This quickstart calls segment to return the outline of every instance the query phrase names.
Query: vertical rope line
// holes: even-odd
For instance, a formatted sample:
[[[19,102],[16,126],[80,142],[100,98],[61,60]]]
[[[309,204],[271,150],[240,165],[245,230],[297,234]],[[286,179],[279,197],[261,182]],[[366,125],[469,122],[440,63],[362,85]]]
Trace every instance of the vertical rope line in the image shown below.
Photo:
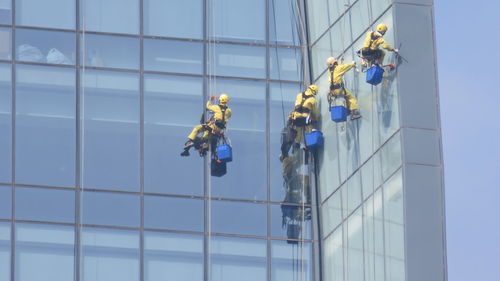
[[[80,281],[85,281],[84,264],[85,264],[84,259],[85,258],[84,251],[83,227],[84,211],[84,196],[85,186],[84,182],[85,160],[85,101],[86,75],[86,35],[86,0],[80,0],[81,26],[82,33],[80,42],[81,62],[80,90],[80,107],[80,123],[80,135],[81,139],[80,152],[80,187],[81,189],[79,206],[80,204],[79,231],[79,235],[80,239],[79,243],[80,263]]]

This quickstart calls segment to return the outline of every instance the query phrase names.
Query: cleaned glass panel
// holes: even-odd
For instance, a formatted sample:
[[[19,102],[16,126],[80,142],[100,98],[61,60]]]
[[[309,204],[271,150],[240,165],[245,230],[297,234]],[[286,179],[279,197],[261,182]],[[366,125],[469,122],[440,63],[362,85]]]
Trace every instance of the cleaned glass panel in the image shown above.
[[[310,37],[311,42],[314,42],[322,33],[326,31],[330,24],[328,16],[328,1],[307,1],[308,20]]]
[[[348,212],[351,212],[360,205],[362,201],[361,182],[361,173],[358,171],[348,180],[347,185],[347,206]]]
[[[228,105],[232,110],[232,116],[228,121],[225,136],[229,138],[232,144],[233,162],[227,163],[227,174],[220,178],[215,177],[211,177],[213,186],[212,191],[212,197],[240,198],[256,200],[267,200],[267,180],[265,140],[266,119],[265,96],[266,91],[264,82],[243,81],[222,79],[217,79],[214,86],[216,94],[225,93],[229,94],[229,101]],[[209,89],[210,93],[214,90]]]
[[[331,231],[341,224],[342,220],[341,192],[339,188],[326,202],[325,202],[321,208],[321,220],[322,237],[326,237]]]
[[[172,233],[167,233],[145,232],[144,249],[145,281],[165,280],[166,277],[168,280],[185,281],[203,281],[203,235],[196,235]]]
[[[236,238],[228,237],[212,237],[211,246],[211,281],[221,281],[232,280],[245,281],[266,280],[266,267],[267,263],[266,252],[266,240],[262,239]]]
[[[16,270],[15,274],[17,281],[42,281],[65,280],[73,280],[74,276],[74,247],[74,241],[75,239],[73,226],[46,225],[34,224],[16,223]]]
[[[392,2],[391,0],[371,0],[371,6],[373,20],[379,17],[389,6]]]
[[[270,39],[271,43],[291,45],[297,46],[300,45],[299,31],[299,19],[297,9],[296,1],[270,0],[269,3],[269,25]]]
[[[0,59],[9,60],[13,59],[12,58],[11,45],[11,29],[9,28],[0,27]],[[2,20],[1,17],[1,10],[2,12],[1,5],[1,0],[0,1],[0,24]]]
[[[144,226],[147,228],[159,228],[176,230],[197,231],[203,231],[204,208],[204,204],[203,200],[182,198],[153,196],[145,196],[144,201]]]
[[[374,220],[374,198],[372,195],[363,205],[363,228],[364,262],[364,271],[365,281],[376,281],[375,276],[375,242],[374,235],[375,237]]]
[[[83,252],[83,271],[84,281],[108,280],[135,281],[139,280],[139,231],[116,230],[112,229],[84,228],[82,236]]]
[[[65,0],[46,0],[42,1],[38,0],[15,0],[16,6],[16,24],[19,25],[44,27],[70,29],[75,29],[75,13],[76,1],[72,0],[71,1]]]
[[[164,72],[173,72],[199,74],[203,74],[203,67],[202,63],[203,57],[203,43],[198,42],[180,41],[169,40],[147,39],[144,39],[144,66],[145,70],[159,71]]]
[[[266,53],[265,47],[255,46],[250,46],[227,44],[216,44],[209,49],[210,63],[215,65],[215,69],[208,69],[208,74],[213,75],[255,78],[265,78],[266,74]]]
[[[12,207],[12,187],[10,186],[0,186],[0,218],[5,219],[11,219]]]
[[[370,23],[369,4],[369,0],[360,0],[355,3],[353,7],[349,11],[353,20],[351,21],[352,33],[353,39],[354,39],[360,36],[364,37],[364,32],[368,27]]]
[[[144,34],[151,35],[186,38],[203,39],[203,0],[197,0],[169,1],[159,0],[144,0]]]
[[[297,81],[301,81],[303,68],[302,65],[302,52],[300,49],[292,48],[270,48],[271,64],[271,79],[282,80]]]
[[[144,80],[145,85],[144,102],[144,117],[145,121],[144,128],[144,183],[146,192],[195,195],[203,195],[203,159],[199,157],[197,152],[193,151],[191,157],[180,157],[179,155],[193,126],[199,124],[201,115],[203,111],[202,90],[202,78],[198,78],[178,76],[154,75],[146,74]],[[176,159],[175,165],[172,165],[172,159]]]
[[[363,239],[362,208],[359,208],[356,212],[352,214],[352,215],[347,222],[347,233],[348,237],[347,244],[347,267],[346,274],[347,280],[364,280],[363,267]]]
[[[394,137],[389,140],[382,148],[380,152],[382,159],[382,174],[384,181],[395,171],[401,166],[401,140],[400,133],[397,133]]]
[[[12,1],[10,0],[0,0],[0,24],[11,24],[12,18],[11,13],[12,13],[11,9]]]
[[[0,280],[10,280],[10,267],[11,247],[10,238],[11,236],[10,223],[6,222],[0,222]]]
[[[130,69],[138,69],[139,67],[140,49],[139,38],[120,36],[101,35],[93,34],[83,34],[81,37],[82,47],[81,63],[86,66],[99,67],[125,68]]]
[[[83,186],[103,189],[139,191],[139,149],[140,143],[139,112],[140,108],[139,95],[139,78],[137,74],[94,70],[85,70],[82,74],[82,83],[84,87],[81,91],[82,116],[83,152]]]
[[[140,223],[140,197],[136,195],[96,192],[84,192],[81,196],[83,203],[83,219],[84,224],[101,225],[125,226],[132,227],[139,227]]]
[[[135,34],[139,33],[139,0],[85,0],[80,2],[81,8],[80,24],[83,30],[93,31],[119,33],[130,33]]]
[[[243,0],[212,0],[213,17],[212,21],[215,26],[214,34],[209,34],[220,39],[232,41],[240,41],[261,42],[265,41],[265,26],[266,22],[265,17],[265,0],[255,0],[251,1]]]
[[[219,233],[241,234],[266,236],[267,232],[266,205],[254,203],[236,202],[222,201],[214,200],[211,202],[212,212],[212,232]]]
[[[343,227],[339,227],[336,231],[329,236],[324,242],[323,261],[323,275],[326,281],[344,281],[344,257],[343,248],[345,247],[343,243]]]
[[[16,211],[15,215],[18,220],[48,221],[59,222],[64,222],[71,223],[75,221],[75,191],[67,190],[61,190],[51,189],[16,187],[15,204]]]
[[[76,55],[76,40],[75,33],[65,32],[48,31],[25,29],[16,29],[16,59],[20,61],[55,64],[72,65],[75,63]]]
[[[16,182],[26,184],[61,186],[71,187],[75,185],[76,124],[75,115],[76,101],[75,84],[76,78],[74,69],[42,66],[17,65],[16,96]]]
[[[11,115],[12,110],[11,99],[12,95],[11,70],[11,64],[0,63],[0,133],[0,155],[4,155],[0,159],[0,182],[8,183],[12,181],[12,120]]]
[[[385,280],[385,272],[384,268],[385,264],[384,258],[385,254],[384,249],[384,227],[383,208],[383,204],[382,189],[378,189],[374,194],[373,199],[374,205],[373,209],[374,217],[374,237],[373,235],[374,243],[373,249],[374,251],[374,280]]]
[[[299,205],[273,205],[271,207],[271,235],[275,237],[294,239],[311,239],[311,207],[307,206],[303,207]]]
[[[311,243],[305,242],[297,244],[290,244],[289,241],[279,241],[273,240],[271,243],[271,253],[272,257],[271,264],[272,276],[271,280],[276,281],[295,280],[308,281],[312,280],[312,250]]]

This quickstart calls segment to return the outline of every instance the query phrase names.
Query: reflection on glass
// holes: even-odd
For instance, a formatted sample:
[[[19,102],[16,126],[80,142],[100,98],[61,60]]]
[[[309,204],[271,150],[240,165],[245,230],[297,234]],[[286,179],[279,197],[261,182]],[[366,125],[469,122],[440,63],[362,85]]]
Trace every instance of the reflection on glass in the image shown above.
[[[364,273],[363,272],[363,244],[362,211],[362,207],[354,213],[349,218],[347,222],[347,267],[346,274],[347,280],[363,280]]]
[[[82,7],[81,10],[80,24],[83,30],[93,31],[119,33],[139,33],[139,0],[85,0],[80,2]]]
[[[267,233],[266,205],[262,204],[224,201],[217,201],[215,200],[211,202],[212,214],[212,232],[219,233],[244,234],[247,235],[256,235],[265,236]]]
[[[140,279],[139,274],[139,231],[134,231],[116,230],[110,229],[84,228],[82,236],[83,252],[83,271],[84,281],[109,280],[132,281],[136,281]]]
[[[235,238],[227,237],[213,237],[211,243],[211,281],[217,281],[234,280],[245,281],[266,280],[266,266],[267,262],[266,253],[266,240],[262,239]]]
[[[33,224],[16,223],[16,267],[16,281],[42,281],[65,280],[73,280],[74,274],[74,226],[64,226]]]
[[[372,16],[374,19],[380,16],[389,6],[392,2],[391,0],[371,0],[371,4]]]
[[[289,205],[281,204],[283,205],[271,205],[271,235],[275,237],[294,239],[311,239],[311,206]],[[290,244],[297,244],[297,241],[291,241],[286,241]]]
[[[11,51],[11,29],[9,28],[0,27],[0,59],[9,60],[13,59],[12,58]],[[1,13],[2,9],[1,8],[1,0],[0,3],[0,24],[2,20]]]
[[[382,148],[380,152],[381,156],[382,164],[382,176],[385,181],[389,176],[397,169],[401,166],[401,138],[399,133],[395,134]]]
[[[101,225],[125,226],[132,227],[139,227],[140,223],[140,197],[136,195],[107,193],[101,192],[84,192],[81,196],[83,203],[82,211],[84,224]]]
[[[55,64],[72,65],[75,63],[76,53],[76,42],[75,33],[36,30],[26,29],[16,29],[16,59],[20,61]]]
[[[71,187],[75,185],[75,156],[76,146],[75,138],[76,132],[75,110],[76,104],[75,73],[74,69],[40,66],[18,65],[17,69],[16,96],[16,179],[18,183],[42,185],[65,186]]]
[[[169,40],[148,39],[144,39],[144,68],[147,70],[167,72],[173,72],[199,74],[203,72],[202,66],[203,54],[203,44],[198,42],[177,41]]]
[[[130,37],[91,34],[83,34],[81,40],[83,46],[82,50],[81,63],[86,66],[99,67],[126,68],[129,69],[139,69],[139,60],[140,48],[139,39]]]
[[[270,39],[271,43],[280,44],[293,45],[295,46],[300,45],[299,31],[299,19],[296,2],[291,1],[269,0],[269,25]]]
[[[203,236],[199,235],[195,235],[171,233],[165,233],[145,232],[144,243],[144,251],[145,281],[165,280],[188,281],[199,281],[203,280]]]
[[[203,160],[194,153],[191,157],[180,157],[179,154],[193,125],[199,123],[202,110],[202,79],[190,77],[154,75],[146,74],[144,80],[145,85],[144,102],[144,154],[144,183],[146,192],[195,195],[203,195]],[[173,166],[172,159],[176,159]]]
[[[145,196],[144,201],[144,225],[148,228],[157,228],[181,230],[192,231],[203,231],[204,205],[202,200],[196,199],[177,198],[153,196]]]
[[[0,280],[10,280],[10,260],[11,254],[10,256],[11,251],[10,240],[11,234],[10,227],[10,223],[6,222],[0,222]]]
[[[356,38],[362,35],[369,25],[370,21],[369,6],[369,0],[360,0],[355,3],[351,8],[349,12],[352,19],[356,19],[351,21],[352,33],[353,38]]]
[[[12,95],[11,72],[11,64],[0,63],[0,132],[2,132],[0,135],[0,155],[5,156],[0,158],[0,182],[8,183],[12,181],[12,158],[8,155],[12,155],[12,130],[11,113],[12,109],[11,100]]]
[[[321,225],[322,231],[322,237],[325,237],[342,222],[341,190],[339,189],[324,203],[321,209],[322,214],[321,218],[322,227]]]
[[[11,201],[12,203],[12,187],[10,186],[0,186],[0,218],[5,219],[11,219],[11,217],[12,209],[11,211],[12,206]]]
[[[301,81],[302,73],[302,58],[300,49],[288,48],[270,48],[271,72],[271,79],[282,80],[297,81]]]
[[[11,7],[12,1],[10,0],[0,0],[0,24],[11,24],[12,19],[11,12]]]
[[[38,0],[15,0],[16,4],[16,24],[19,25],[43,27],[69,29],[75,29],[75,11],[76,1],[58,0],[46,0],[42,1]]]
[[[343,239],[343,227],[340,227],[325,240],[323,245],[324,251],[322,251],[323,255],[323,275],[326,281],[343,281],[344,268]]]
[[[271,280],[275,281],[292,280],[297,280],[308,281],[312,280],[312,248],[310,243],[288,244],[284,241],[271,241],[271,252],[272,258],[271,262],[272,276]]]
[[[328,3],[333,1],[308,1],[307,3],[308,19],[310,39],[313,42],[327,29],[330,24],[328,16]]]
[[[50,189],[34,188],[16,187],[15,205],[16,211],[15,215],[17,219],[23,220],[46,221],[63,222],[72,223],[75,219],[75,192],[68,190],[60,190]]]
[[[216,44],[213,50],[209,50],[211,63],[215,65],[215,69],[209,69],[209,74],[214,75],[239,77],[258,78],[265,78],[266,74],[265,68],[266,62],[266,57],[265,48],[260,46],[250,46],[227,44]]]
[[[203,35],[203,0],[197,0],[169,1],[159,0],[144,0],[144,30],[145,34],[149,35],[166,36],[170,37],[189,38],[202,39]]]
[[[140,142],[139,115],[140,104],[139,99],[139,78],[137,74],[94,70],[85,70],[82,74],[82,83],[84,87],[81,91],[82,106],[83,164],[83,186],[87,187],[118,190],[138,191],[140,187],[139,180],[139,146]]]
[[[243,0],[212,0],[213,18],[212,20],[215,26],[214,35],[216,38],[232,41],[239,41],[262,42],[265,40],[265,26],[266,22],[265,17],[265,0],[255,0],[251,1]]]

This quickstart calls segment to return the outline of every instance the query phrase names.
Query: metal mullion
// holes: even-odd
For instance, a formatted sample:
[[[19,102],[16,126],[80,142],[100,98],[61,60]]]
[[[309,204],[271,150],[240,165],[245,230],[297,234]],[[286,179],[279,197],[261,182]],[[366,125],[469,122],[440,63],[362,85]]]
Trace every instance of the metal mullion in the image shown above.
[[[270,138],[270,132],[271,128],[270,123],[270,104],[271,100],[270,95],[270,65],[271,61],[270,56],[270,24],[270,0],[265,0],[265,23],[266,29],[265,33],[266,53],[266,94],[265,98],[266,120],[266,132],[265,136],[266,150],[266,169],[267,173],[266,177],[267,193],[266,212],[267,222],[266,224],[267,228],[266,251],[267,261],[266,259],[267,271],[267,280],[272,281],[272,246],[270,238],[271,236],[271,224],[272,210],[269,202],[271,199],[271,168],[270,153],[271,155],[270,147],[271,143]]]
[[[26,29],[43,31],[47,31],[62,32],[69,33],[73,33],[76,31],[73,29],[67,29],[57,28],[45,27],[31,26],[27,26],[23,25],[23,26],[14,25],[16,29]]]
[[[80,1],[84,0],[76,0],[76,18],[75,16],[76,24],[75,28],[76,32],[76,59],[75,63],[76,69],[76,109],[75,113],[76,127],[76,146],[75,169],[75,185],[76,189],[75,202],[75,242],[74,246],[75,252],[75,276],[73,280],[80,281],[81,271],[84,270],[80,267],[82,258],[82,254],[81,243],[83,218],[82,209],[83,204],[82,199],[83,197],[81,188],[82,171],[81,154],[82,150],[81,133],[81,75],[80,61],[81,51],[81,37],[79,32],[80,26]]]
[[[15,147],[16,135],[15,133],[16,123],[16,67],[14,59],[16,55],[15,43],[16,39],[16,31],[14,27],[15,23],[15,0],[11,0],[11,22],[12,26],[11,33],[11,52],[12,56],[11,67],[11,133],[11,206],[11,222],[10,237],[11,243],[10,248],[11,252],[10,255],[10,277],[11,281],[15,281],[15,266],[16,268],[15,259],[16,242],[15,219],[15,192],[16,158]]]
[[[143,38],[144,30],[144,5],[143,0],[139,0],[139,4],[140,44],[140,120],[139,124],[140,128],[140,202],[141,213],[140,216],[140,243],[139,247],[140,275],[139,280],[145,280],[144,249],[144,218],[144,157],[144,109],[144,98],[145,94],[144,85],[144,36]]]
[[[203,178],[204,202],[204,219],[203,250],[203,280],[207,281],[211,280],[210,271],[211,264],[209,262],[210,254],[209,242],[210,244],[209,238],[210,236],[206,234],[210,229],[209,225],[210,221],[210,209],[210,203],[207,198],[207,190],[209,189],[210,179],[209,174],[210,170],[208,167],[208,160],[204,156],[203,165]],[[202,101],[201,103],[203,107],[203,101],[206,99],[208,90],[208,83],[207,72],[209,66],[208,59],[210,58],[208,54],[209,50],[207,41],[209,33],[208,11],[209,7],[209,0],[203,0],[203,47],[203,78]]]
[[[54,64],[38,62],[33,62],[21,61],[13,60],[16,64],[23,65],[29,65],[42,66],[51,67],[68,68],[68,69],[71,68],[73,69],[77,66],[73,65],[59,64]]]

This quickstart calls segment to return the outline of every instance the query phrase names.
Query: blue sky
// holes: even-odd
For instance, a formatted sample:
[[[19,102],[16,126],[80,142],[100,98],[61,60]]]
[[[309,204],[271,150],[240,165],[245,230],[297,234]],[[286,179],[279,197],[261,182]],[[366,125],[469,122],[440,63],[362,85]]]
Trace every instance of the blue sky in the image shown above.
[[[450,281],[500,281],[500,121],[500,1],[494,0],[483,1],[463,0],[435,0],[435,13],[442,127],[445,173],[448,258],[448,272]]]

